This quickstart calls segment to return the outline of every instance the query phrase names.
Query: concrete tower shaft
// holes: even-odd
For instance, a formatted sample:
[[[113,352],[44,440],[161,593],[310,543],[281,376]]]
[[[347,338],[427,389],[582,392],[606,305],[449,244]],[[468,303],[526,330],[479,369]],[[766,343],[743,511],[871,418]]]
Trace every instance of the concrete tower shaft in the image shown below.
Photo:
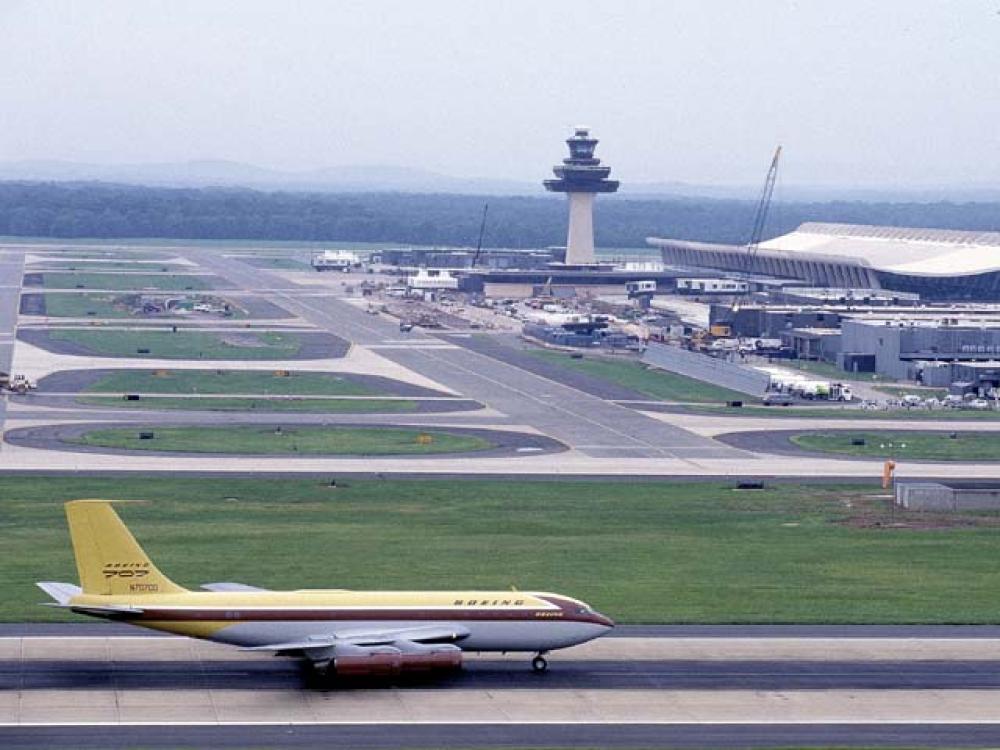
[[[596,261],[594,247],[593,216],[594,194],[599,193],[610,193],[618,190],[619,181],[607,179],[612,168],[600,165],[600,159],[593,157],[598,140],[591,137],[588,127],[577,127],[573,135],[566,140],[570,155],[552,169],[557,179],[544,180],[544,187],[549,191],[567,193],[569,201],[569,221],[565,264],[570,265],[593,265]]]

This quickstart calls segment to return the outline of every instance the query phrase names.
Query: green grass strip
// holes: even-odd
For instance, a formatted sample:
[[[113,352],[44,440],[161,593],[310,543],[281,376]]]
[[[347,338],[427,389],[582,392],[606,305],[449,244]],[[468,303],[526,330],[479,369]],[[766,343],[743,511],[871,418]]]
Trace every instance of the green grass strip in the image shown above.
[[[629,388],[656,400],[696,403],[724,402],[734,400],[750,400],[747,395],[691,378],[644,366],[638,362],[630,360],[610,360],[598,358],[573,359],[566,353],[530,348],[527,353],[545,361]]]
[[[202,453],[272,455],[386,455],[461,453],[489,449],[493,444],[479,436],[454,434],[431,430],[380,428],[358,428],[302,425],[286,428],[229,425],[222,427],[146,427],[101,429],[85,433],[69,442],[83,445],[136,450]],[[153,433],[153,439],[142,439],[142,433]]]
[[[89,386],[86,391],[92,393],[122,393],[217,394],[240,393],[270,395],[288,395],[359,396],[380,395],[380,391],[366,384],[331,373],[292,371],[285,375],[270,371],[207,370],[163,370],[123,370],[112,373]]]
[[[255,332],[223,333],[188,330],[171,331],[165,330],[107,330],[82,328],[78,329],[51,329],[49,335],[52,339],[76,343],[98,354],[121,357],[180,359],[257,360],[280,360],[295,356],[301,347],[301,340],[295,333]],[[140,348],[148,351],[140,354]]]
[[[418,406],[415,401],[404,399],[348,399],[307,397],[281,398],[244,398],[240,397],[204,398],[196,396],[164,397],[143,397],[138,400],[126,400],[121,397],[89,396],[76,399],[81,403],[109,408],[153,409],[158,410],[237,411],[253,411],[283,413],[293,412],[321,413],[400,413],[416,411]]]
[[[582,598],[621,622],[730,623],[1000,623],[1000,566],[996,565],[1000,530],[995,516],[891,512],[879,486],[769,484],[765,491],[734,492],[732,483],[484,480],[339,480],[334,487],[324,478],[233,478],[46,476],[0,476],[0,580],[2,621],[84,619],[37,603],[46,599],[33,585],[38,580],[77,581],[62,503],[82,496],[150,501],[121,507],[119,512],[165,573],[189,588],[213,580],[236,580],[271,588],[440,589],[486,588],[555,591]]]
[[[797,446],[812,451],[866,457],[955,461],[1000,460],[1000,434],[978,432],[954,433],[954,439],[946,432],[859,432],[808,432],[793,436],[790,440]]]

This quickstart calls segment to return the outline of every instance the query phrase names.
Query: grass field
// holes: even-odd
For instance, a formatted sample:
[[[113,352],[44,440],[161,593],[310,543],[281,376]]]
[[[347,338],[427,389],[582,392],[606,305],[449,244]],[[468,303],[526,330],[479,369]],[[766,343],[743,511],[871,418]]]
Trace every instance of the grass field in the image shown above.
[[[402,413],[415,411],[418,405],[415,401],[404,399],[345,399],[333,397],[257,398],[225,397],[202,398],[198,396],[184,397],[143,397],[139,400],[125,400],[121,397],[101,396],[87,396],[76,399],[81,403],[109,408],[118,408],[217,411],[254,411],[284,413],[292,412],[323,413]]]
[[[750,401],[749,396],[694,379],[660,370],[648,368],[637,362],[628,360],[608,360],[596,358],[573,359],[565,353],[539,349],[527,349],[527,353],[558,365],[581,372],[594,377],[612,382],[658,400],[693,403],[723,402],[733,400]]]
[[[739,408],[709,405],[685,406],[684,412],[707,414],[715,416],[752,417],[835,419],[854,421],[895,420],[956,422],[969,421],[1000,421],[1000,412],[946,409],[929,410],[925,409],[865,410],[855,408],[817,407],[771,407],[750,405]]]
[[[253,425],[232,425],[220,427],[168,427],[146,426],[102,429],[84,433],[70,442],[83,445],[137,450],[203,453],[271,455],[412,455],[473,452],[492,448],[491,442],[477,436],[453,434],[436,430],[400,429],[381,427],[366,427],[362,428],[307,425],[278,429]],[[156,436],[151,439],[140,439],[142,432],[151,432]]]
[[[147,393],[170,394],[228,394],[355,396],[382,395],[379,391],[363,383],[346,379],[333,373],[291,371],[288,376],[280,376],[271,371],[197,370],[121,370],[108,375],[86,388],[87,393]]]
[[[114,300],[120,295],[96,293],[48,293],[44,294],[45,316],[60,317],[83,318],[87,317],[106,318],[126,318],[130,317],[128,310],[114,305]]]
[[[169,313],[153,315],[132,314],[132,310],[138,306],[138,295],[126,293],[47,292],[40,295],[44,298],[44,316],[51,317],[114,319],[129,318],[133,319],[152,320],[163,318],[175,318],[183,316],[174,310]],[[229,301],[213,295],[194,294],[186,296],[190,303],[207,302],[218,304]],[[230,303],[232,309],[228,319],[242,319],[247,317],[245,312],[235,304]],[[201,314],[194,314],[189,317],[195,319],[206,319]],[[41,314],[37,311],[30,314]],[[217,316],[212,316],[216,319],[222,319]]]
[[[890,513],[877,487],[778,484],[758,492],[739,492],[719,483],[426,480],[416,481],[339,480],[335,489],[324,479],[13,477],[0,477],[0,513],[5,550],[0,559],[0,620],[66,620],[72,615],[36,605],[46,599],[32,584],[39,580],[76,580],[61,502],[80,497],[151,500],[152,504],[122,506],[121,513],[163,571],[191,588],[205,581],[234,580],[267,587],[430,588],[517,588],[554,591],[580,597],[622,622],[775,623],[1000,623],[1000,567],[996,562],[1000,531],[996,516],[966,516],[956,523],[926,514]]]
[[[81,261],[67,260],[48,260],[29,269],[33,271],[64,270],[84,273],[106,271],[132,271],[136,272],[147,271],[151,273],[183,273],[194,270],[192,266],[162,262],[143,262],[139,263],[122,260],[85,260]]]
[[[995,434],[978,432],[956,433],[953,439],[946,432],[902,432],[898,431],[868,432],[853,432],[808,432],[793,436],[790,440],[796,445],[807,450],[856,456],[888,458],[903,458],[953,461],[1000,460],[1000,433]],[[854,440],[865,440],[865,445],[853,445]]]
[[[171,250],[140,249],[115,247],[110,249],[93,240],[79,240],[67,238],[60,241],[61,248],[52,248],[52,238],[45,237],[19,239],[18,241],[30,245],[40,245],[29,252],[47,261],[66,261],[70,259],[94,259],[98,260],[117,259],[164,260],[169,261],[176,258],[176,253]],[[141,245],[151,244],[141,240],[129,240],[130,244]],[[153,245],[175,245],[177,241],[153,243]],[[0,240],[6,239],[14,242],[14,237],[0,237]]]
[[[155,274],[92,273],[81,272],[77,273],[42,273],[42,287],[53,289],[69,289],[76,288],[109,290],[136,291],[148,289],[163,290],[204,290],[213,288],[211,277],[200,275],[187,275],[167,273]]]
[[[301,340],[295,333],[257,332],[224,333],[187,330],[104,330],[89,328],[49,330],[50,339],[70,342],[84,346],[93,352],[109,356],[178,359],[259,360],[280,360],[295,356],[301,347]],[[139,353],[138,349],[147,349],[148,353]]]

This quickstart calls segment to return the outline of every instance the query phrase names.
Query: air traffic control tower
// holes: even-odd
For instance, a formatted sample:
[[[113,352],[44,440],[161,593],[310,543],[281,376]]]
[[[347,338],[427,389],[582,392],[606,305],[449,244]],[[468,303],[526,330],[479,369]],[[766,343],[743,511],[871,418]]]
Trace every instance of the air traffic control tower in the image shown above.
[[[567,193],[569,201],[569,222],[565,265],[579,267],[596,265],[593,225],[593,202],[596,193],[610,193],[618,191],[619,181],[607,179],[611,170],[610,166],[600,166],[600,159],[593,157],[598,140],[590,136],[589,129],[585,127],[577,127],[573,136],[566,140],[570,153],[563,163],[554,167],[553,171],[557,178],[543,181],[545,188],[550,191]]]

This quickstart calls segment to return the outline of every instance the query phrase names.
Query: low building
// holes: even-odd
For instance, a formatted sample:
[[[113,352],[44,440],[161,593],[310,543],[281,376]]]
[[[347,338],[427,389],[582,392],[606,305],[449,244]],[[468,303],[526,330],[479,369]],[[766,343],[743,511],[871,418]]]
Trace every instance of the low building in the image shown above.
[[[990,362],[1000,357],[1000,316],[964,317],[923,317],[909,315],[878,318],[845,318],[842,324],[843,337],[841,346],[840,363],[846,370],[871,371],[894,378],[921,380],[923,370],[928,363],[947,363],[953,366],[958,363]]]
[[[459,277],[449,270],[437,269],[422,269],[415,274],[406,278],[406,286],[411,289],[428,291],[449,290],[457,290],[459,286]]]
[[[709,326],[727,326],[734,337],[765,338],[780,338],[782,334],[793,329],[809,329],[822,328],[839,329],[844,308],[817,305],[807,306],[802,305],[792,306],[742,305],[737,306],[712,304],[709,313]]]
[[[543,269],[556,258],[551,250],[483,250],[477,259],[475,249],[453,248],[391,248],[375,251],[370,256],[370,261],[375,264],[394,266],[403,268],[476,269],[489,270],[522,269],[526,270]]]
[[[819,360],[832,363],[837,362],[842,347],[842,332],[837,328],[795,328],[781,333],[782,348],[787,349],[794,353],[795,358],[806,360]]]

